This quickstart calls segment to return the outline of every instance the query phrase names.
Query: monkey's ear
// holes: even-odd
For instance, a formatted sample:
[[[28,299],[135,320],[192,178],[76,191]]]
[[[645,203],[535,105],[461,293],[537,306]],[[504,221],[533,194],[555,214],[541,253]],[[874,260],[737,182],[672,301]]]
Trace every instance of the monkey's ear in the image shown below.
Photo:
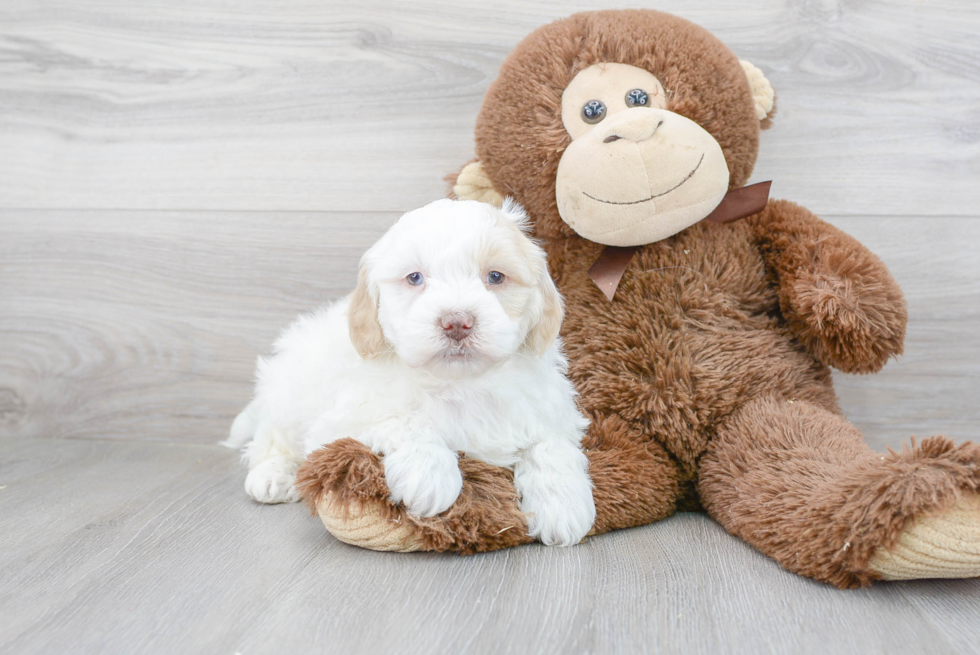
[[[453,186],[453,193],[459,200],[474,200],[484,202],[499,207],[503,204],[503,198],[493,187],[492,183],[484,172],[482,164],[477,160],[466,165],[459,174]]]
[[[378,319],[378,307],[376,298],[377,294],[371,294],[366,267],[362,260],[357,285],[349,300],[348,315],[349,334],[353,345],[363,359],[372,359],[381,354],[386,348],[385,338]]]
[[[741,60],[740,63],[748,79],[755,107],[756,115],[759,120],[765,122],[774,115],[775,99],[774,89],[761,70],[748,61]],[[767,123],[762,127],[768,127]]]

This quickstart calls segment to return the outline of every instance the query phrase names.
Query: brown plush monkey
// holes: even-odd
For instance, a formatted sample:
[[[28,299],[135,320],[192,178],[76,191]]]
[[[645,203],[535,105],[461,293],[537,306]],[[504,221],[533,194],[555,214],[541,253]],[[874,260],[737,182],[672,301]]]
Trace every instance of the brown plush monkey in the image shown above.
[[[505,61],[488,92],[475,128],[477,157],[456,179],[456,195],[490,201],[511,195],[526,208],[549,255],[550,270],[567,302],[564,337],[573,379],[592,425],[586,440],[597,511],[596,533],[654,522],[680,509],[701,507],[728,530],[795,572],[844,588],[879,580],[980,575],[980,446],[933,437],[900,453],[874,454],[840,413],[828,369],[873,373],[902,350],[906,319],[904,296],[882,263],[858,242],[789,201],[771,201],[740,222],[707,222],[748,179],[756,159],[760,127],[767,127],[774,108],[773,90],[757,68],[738,59],[707,31],[681,19],[652,10],[587,12],[547,25],[528,36]],[[314,453],[299,473],[301,490],[331,532],[348,542],[375,549],[485,551],[528,542],[509,472],[461,457],[465,481],[460,500],[442,516],[419,520],[389,502],[379,459],[348,438]]]

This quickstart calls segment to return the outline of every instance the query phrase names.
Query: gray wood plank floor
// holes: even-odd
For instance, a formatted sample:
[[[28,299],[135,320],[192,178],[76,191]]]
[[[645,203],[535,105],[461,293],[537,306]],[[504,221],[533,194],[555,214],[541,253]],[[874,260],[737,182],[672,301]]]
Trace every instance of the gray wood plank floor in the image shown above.
[[[0,653],[226,652],[705,653],[976,653],[980,637],[980,580],[921,581],[843,592],[788,574],[701,515],[683,514],[652,526],[605,535],[568,550],[534,546],[475,557],[378,554],[336,543],[301,506],[260,507],[245,498],[237,455],[215,444],[248,398],[254,360],[293,316],[349,291],[359,254],[402,212],[444,195],[442,177],[472,157],[472,127],[483,93],[507,52],[531,29],[573,11],[623,5],[617,2],[426,1],[341,3],[312,0],[153,3],[146,0],[6,0],[0,7],[0,551]],[[973,0],[862,2],[761,0],[750,7],[713,0],[664,0],[654,4],[704,25],[767,73],[780,98],[775,126],[764,134],[754,180],[774,179],[773,195],[798,201],[863,241],[884,259],[906,291],[911,312],[906,354],[874,377],[836,376],[841,403],[875,448],[898,447],[912,434],[977,439],[980,407],[980,8]]]
[[[216,446],[156,442],[38,439],[9,441],[0,456],[6,485],[0,494],[0,547],[6,555],[0,571],[0,596],[3,600],[2,652],[239,652],[436,653],[775,652],[975,653],[980,580],[914,582],[843,592],[788,574],[701,515],[680,514],[660,524],[611,534],[565,550],[534,546],[467,558],[426,554],[400,555],[363,551],[329,539],[301,506],[260,507],[240,493],[241,472],[226,450]]]

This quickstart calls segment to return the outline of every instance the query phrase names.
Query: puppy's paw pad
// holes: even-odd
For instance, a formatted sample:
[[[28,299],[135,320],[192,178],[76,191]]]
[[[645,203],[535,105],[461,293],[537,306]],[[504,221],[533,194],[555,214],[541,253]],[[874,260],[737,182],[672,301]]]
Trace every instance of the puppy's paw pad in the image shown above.
[[[295,478],[296,466],[292,463],[276,459],[263,461],[248,473],[245,484],[246,493],[257,502],[268,504],[297,502],[300,498],[295,488]]]

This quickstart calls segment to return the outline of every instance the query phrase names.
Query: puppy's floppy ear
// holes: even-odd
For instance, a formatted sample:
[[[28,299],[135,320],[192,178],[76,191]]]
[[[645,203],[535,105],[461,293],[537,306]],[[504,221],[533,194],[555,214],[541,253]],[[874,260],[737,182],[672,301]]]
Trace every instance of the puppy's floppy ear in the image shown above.
[[[348,312],[349,335],[355,348],[362,358],[369,359],[377,357],[386,347],[385,338],[378,319],[378,307],[376,298],[377,294],[372,294],[369,284],[366,266],[362,260],[359,272],[357,285],[350,297]]]
[[[532,325],[525,339],[525,348],[536,355],[541,355],[548,350],[559,334],[564,315],[564,306],[563,301],[549,273],[546,258],[543,252],[538,250],[531,255],[532,267],[535,278],[535,286],[540,298],[542,306],[540,317],[536,324]]]

